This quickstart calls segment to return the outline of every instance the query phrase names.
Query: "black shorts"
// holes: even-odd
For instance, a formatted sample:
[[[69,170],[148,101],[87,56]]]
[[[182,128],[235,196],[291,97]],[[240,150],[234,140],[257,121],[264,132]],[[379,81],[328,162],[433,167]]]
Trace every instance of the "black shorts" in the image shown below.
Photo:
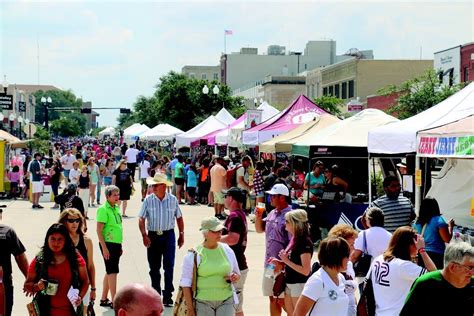
[[[175,184],[178,185],[184,185],[184,178],[175,178]]]
[[[117,243],[106,242],[106,246],[108,250],[110,255],[109,260],[104,260],[107,275],[108,274],[118,274],[119,272],[119,260],[122,253],[122,245]],[[99,242],[99,246],[102,254],[103,255],[102,247],[101,246]]]
[[[187,187],[186,190],[188,194],[191,198],[194,198],[196,194],[196,187]]]

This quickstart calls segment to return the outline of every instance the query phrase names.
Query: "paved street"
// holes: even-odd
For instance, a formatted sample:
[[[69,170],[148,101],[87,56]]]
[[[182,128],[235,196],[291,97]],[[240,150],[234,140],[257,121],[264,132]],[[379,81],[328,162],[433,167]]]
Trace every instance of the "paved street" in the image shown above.
[[[59,211],[50,209],[53,203],[40,203],[46,207],[42,210],[33,210],[29,202],[21,200],[0,202],[9,206],[4,209],[2,223],[12,226],[15,230],[27,249],[27,256],[30,261],[42,245],[47,228],[58,218]],[[146,258],[146,252],[138,228],[137,215],[141,204],[138,192],[132,197],[127,212],[131,217],[124,219],[124,252],[120,264],[120,273],[118,279],[118,288],[128,283],[133,282],[149,284],[148,265]],[[246,315],[266,315],[268,310],[267,301],[261,294],[261,277],[263,273],[264,235],[255,233],[253,225],[249,223],[249,236],[246,254],[250,269],[245,288],[245,297],[244,310]],[[206,206],[182,206],[185,224],[185,245],[177,252],[174,279],[175,288],[177,289],[181,272],[182,260],[188,249],[195,246],[203,239],[199,231],[200,219],[213,214],[213,209]],[[96,266],[97,290],[98,300],[102,289],[101,283],[105,270],[98,246],[98,240],[95,231],[95,208],[89,208],[90,219],[88,223],[90,228],[89,236],[94,240],[94,258]],[[12,258],[14,269],[15,299],[13,315],[23,316],[27,314],[25,306],[31,300],[23,295],[21,291],[24,279]],[[101,315],[113,315],[112,310],[96,306],[96,314]],[[165,315],[171,315],[171,308],[166,308]],[[135,184],[138,189],[140,184]]]

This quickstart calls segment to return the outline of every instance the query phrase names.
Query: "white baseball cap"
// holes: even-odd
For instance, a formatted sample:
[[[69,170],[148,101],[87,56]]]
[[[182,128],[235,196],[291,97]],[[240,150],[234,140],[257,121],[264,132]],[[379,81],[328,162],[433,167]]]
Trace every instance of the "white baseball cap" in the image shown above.
[[[280,195],[289,196],[289,191],[286,185],[282,184],[275,184],[270,191],[266,191],[267,194],[274,195]]]

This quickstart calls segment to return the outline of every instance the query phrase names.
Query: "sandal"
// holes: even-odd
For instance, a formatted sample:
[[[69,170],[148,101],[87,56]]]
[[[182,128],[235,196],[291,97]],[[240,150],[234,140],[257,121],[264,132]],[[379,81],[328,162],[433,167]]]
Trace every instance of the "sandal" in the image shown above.
[[[113,304],[108,298],[104,300],[100,300],[100,306],[103,307],[108,307],[113,308]]]

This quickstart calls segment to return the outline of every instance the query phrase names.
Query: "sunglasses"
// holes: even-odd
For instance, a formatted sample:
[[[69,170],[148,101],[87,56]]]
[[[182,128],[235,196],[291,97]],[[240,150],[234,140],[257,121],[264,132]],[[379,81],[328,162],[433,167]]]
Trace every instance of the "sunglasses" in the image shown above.
[[[81,221],[81,219],[80,218],[74,219],[72,219],[68,218],[67,221],[69,223],[80,223]]]

